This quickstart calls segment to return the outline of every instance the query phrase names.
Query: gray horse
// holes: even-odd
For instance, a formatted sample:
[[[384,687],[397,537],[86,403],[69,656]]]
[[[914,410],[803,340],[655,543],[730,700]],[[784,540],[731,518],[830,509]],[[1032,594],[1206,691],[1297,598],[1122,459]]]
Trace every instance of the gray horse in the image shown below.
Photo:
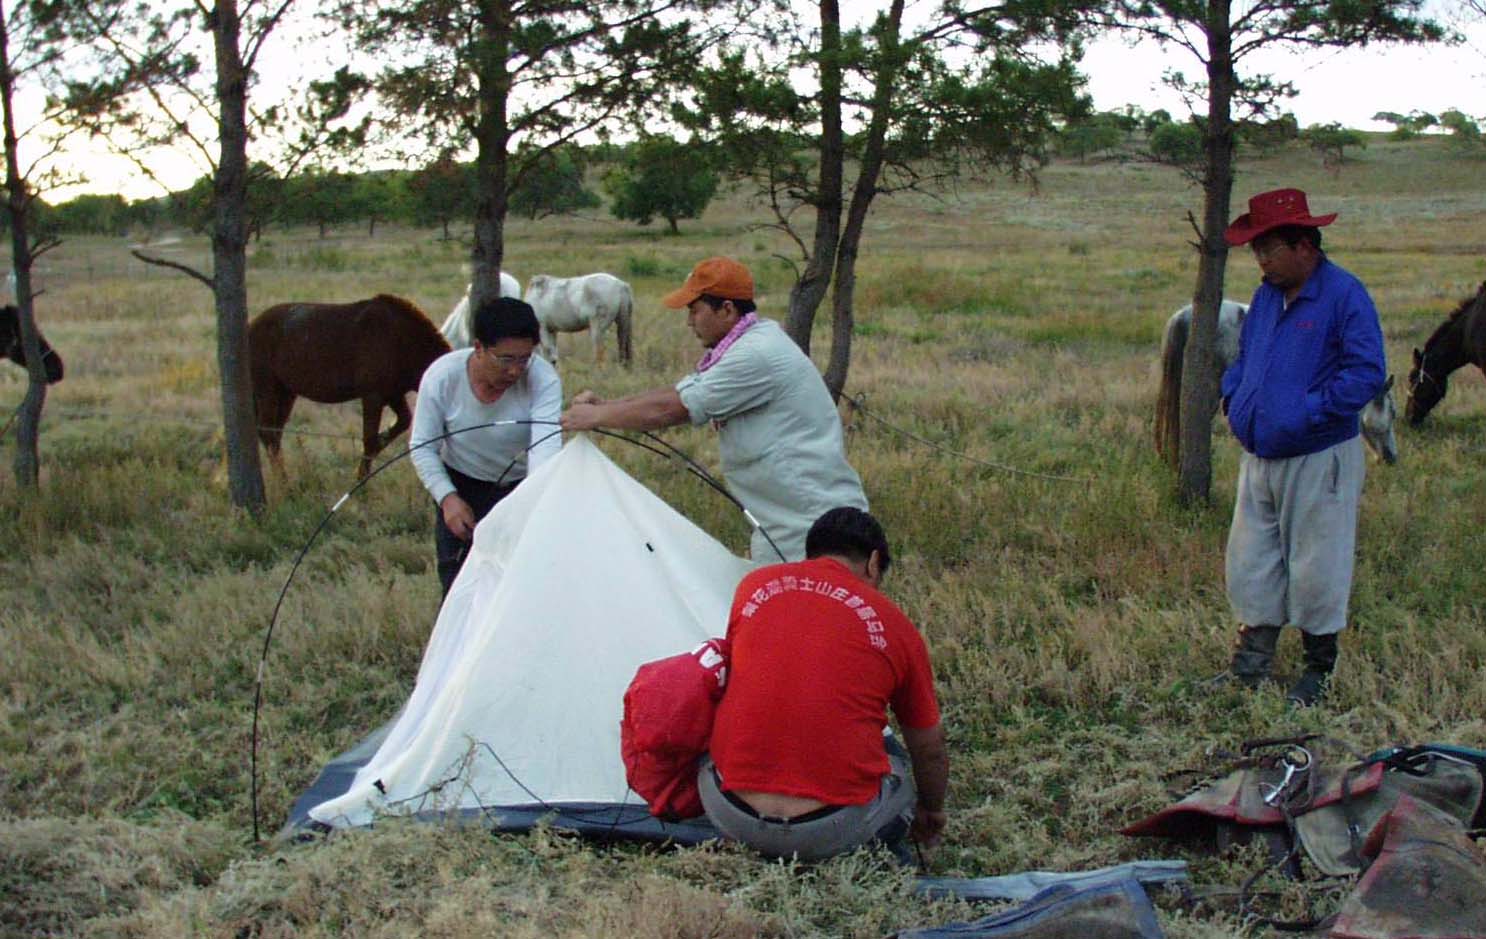
[[[1192,305],[1187,304],[1170,317],[1164,330],[1161,351],[1161,377],[1155,414],[1155,440],[1157,452],[1175,468],[1178,457],[1177,443],[1180,433],[1180,390],[1185,348],[1190,332]],[[1385,463],[1394,464],[1398,457],[1394,426],[1398,411],[1392,392],[1394,378],[1390,374],[1380,392],[1365,405],[1361,413],[1362,434],[1367,444]],[[1248,305],[1225,299],[1220,306],[1216,354],[1219,371],[1225,370],[1237,355],[1240,330]]]

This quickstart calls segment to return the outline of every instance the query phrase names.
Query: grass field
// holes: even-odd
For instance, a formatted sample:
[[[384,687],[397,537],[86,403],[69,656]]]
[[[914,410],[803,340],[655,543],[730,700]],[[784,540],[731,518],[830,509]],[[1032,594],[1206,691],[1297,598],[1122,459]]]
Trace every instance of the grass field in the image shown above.
[[[922,628],[932,651],[953,759],[948,840],[929,862],[934,874],[976,876],[1032,869],[1083,869],[1142,857],[1189,857],[1199,882],[1236,884],[1260,864],[1257,854],[1215,859],[1176,844],[1128,841],[1116,830],[1171,800],[1161,777],[1252,738],[1318,730],[1360,749],[1431,740],[1486,747],[1486,623],[1480,589],[1486,545],[1486,382],[1463,371],[1423,429],[1400,428],[1400,464],[1368,467],[1350,628],[1329,705],[1303,714],[1287,711],[1278,691],[1209,693],[1200,680],[1224,666],[1233,628],[1222,589],[1222,558],[1238,448],[1215,423],[1213,505],[1186,511],[1151,445],[1156,349],[1166,316],[1191,296],[1195,264],[1186,212],[1200,212],[1200,194],[1173,170],[1139,163],[1049,166],[1035,191],[1001,179],[942,198],[905,197],[879,203],[864,243],[856,310],[860,330],[849,385],[879,419],[849,413],[848,449],[901,560],[885,586]],[[255,521],[226,505],[210,297],[196,282],[133,262],[123,241],[75,238],[43,260],[38,317],[68,369],[46,401],[41,492],[20,494],[7,471],[0,486],[0,936],[875,936],[983,912],[911,897],[910,875],[865,852],[809,868],[764,862],[740,850],[599,847],[546,831],[513,838],[443,827],[390,824],[301,846],[251,843],[248,744],[254,678],[269,613],[297,551],[354,476],[357,407],[300,404],[290,425],[287,480],[269,479],[271,507]],[[392,713],[409,692],[438,603],[427,498],[404,462],[345,507],[309,557],[287,598],[267,670],[261,811],[270,832],[323,763]],[[1342,213],[1325,237],[1331,255],[1367,282],[1382,314],[1389,358],[1401,390],[1411,349],[1486,276],[1486,164],[1432,138],[1397,144],[1377,140],[1333,175],[1302,149],[1241,164],[1233,214],[1252,192],[1292,183],[1309,190],[1313,209]],[[754,226],[764,213],[734,192],[673,238],[604,218],[511,221],[505,266],[519,277],[610,270],[635,285],[636,367],[594,363],[583,338],[563,343],[565,391],[630,392],[676,379],[700,354],[682,319],[657,303],[700,257],[727,252],[755,266],[764,314],[780,316],[792,278],[782,236]],[[464,290],[466,246],[423,231],[269,232],[252,250],[249,287],[254,310],[288,299],[347,300],[386,290],[410,297],[439,321]],[[725,501],[639,450],[603,442],[606,452],[708,530],[742,551],[748,532]],[[1171,937],[1235,936],[1235,915],[1163,905],[1162,924]],[[717,443],[708,430],[677,429],[668,439],[715,468]],[[1242,250],[1230,264],[1227,295],[1246,300],[1257,274]],[[0,367],[0,409],[13,410],[25,389],[20,369]],[[206,242],[189,237],[168,248],[178,260],[206,263]],[[1299,640],[1287,631],[1280,666],[1295,670]]]

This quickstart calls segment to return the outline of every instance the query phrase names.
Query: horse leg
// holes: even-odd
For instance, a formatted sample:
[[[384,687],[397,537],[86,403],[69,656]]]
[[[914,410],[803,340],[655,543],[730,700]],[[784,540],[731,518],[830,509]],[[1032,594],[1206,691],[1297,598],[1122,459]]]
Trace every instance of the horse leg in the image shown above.
[[[400,394],[393,397],[386,405],[394,411],[395,419],[394,424],[381,434],[379,450],[384,448],[409,428],[412,418],[411,411],[407,403],[406,394]]]
[[[385,442],[379,428],[382,411],[385,403],[380,395],[372,394],[361,399],[363,423],[363,455],[358,469],[357,478],[362,479],[368,475],[374,457],[383,449]]]
[[[545,323],[540,323],[540,339],[541,351],[552,365],[556,368],[558,361],[557,333]]]
[[[287,476],[283,460],[281,446],[283,430],[291,414],[297,396],[276,382],[268,381],[260,394],[259,387],[255,385],[255,414],[258,424],[258,435],[269,457],[270,463],[276,473],[282,478]]]
[[[603,344],[604,335],[607,325],[607,320],[596,318],[591,320],[589,329],[595,364],[603,364],[605,357],[605,352]]]

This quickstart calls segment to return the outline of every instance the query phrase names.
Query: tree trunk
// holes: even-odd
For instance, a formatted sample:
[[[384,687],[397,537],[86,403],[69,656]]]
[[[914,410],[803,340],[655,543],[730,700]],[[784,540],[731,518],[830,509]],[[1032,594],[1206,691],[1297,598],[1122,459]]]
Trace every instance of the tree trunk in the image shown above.
[[[13,466],[18,488],[33,488],[39,483],[39,436],[40,418],[46,394],[46,376],[39,335],[35,322],[30,276],[33,260],[29,238],[29,219],[31,202],[24,179],[19,168],[18,141],[14,116],[14,84],[9,45],[9,26],[3,6],[0,6],[0,105],[3,109],[5,176],[8,200],[15,280],[15,294],[22,350],[27,362],[28,386],[16,418],[16,446]]]
[[[871,114],[859,172],[847,214],[847,222],[839,240],[833,298],[833,323],[831,352],[824,378],[833,400],[838,400],[846,385],[849,369],[854,320],[855,267],[867,216],[876,193],[881,171],[892,98],[901,63],[898,39],[905,0],[893,0],[888,16],[888,26],[881,38],[880,57],[874,77],[874,91]]]
[[[821,126],[819,179],[815,203],[816,219],[813,245],[803,270],[790,292],[786,332],[808,356],[815,314],[830,285],[841,229],[845,148],[841,111],[842,78],[840,16],[838,0],[820,0],[821,38],[819,77],[820,82]]]
[[[213,20],[217,73],[216,89],[219,109],[220,157],[215,175],[213,248],[213,285],[218,327],[218,355],[231,503],[256,514],[263,508],[265,497],[257,440],[247,342],[247,304],[246,273],[247,87],[245,70],[240,51],[240,21],[235,0],[218,0]]]
[[[1219,378],[1215,353],[1219,309],[1222,299],[1227,250],[1223,235],[1228,220],[1233,182],[1234,133],[1231,118],[1231,103],[1236,83],[1232,61],[1230,17],[1230,0],[1208,0],[1207,17],[1209,108],[1205,132],[1204,203],[1199,261],[1193,300],[1191,331],[1185,352],[1181,390],[1178,487],[1178,500],[1183,504],[1206,503],[1210,498],[1212,470],[1211,427],[1219,396]]]
[[[507,70],[508,45],[512,26],[509,0],[481,0],[479,14],[480,34],[477,38],[476,63],[480,111],[476,132],[474,244],[472,250],[472,279],[470,293],[470,309],[475,312],[484,302],[500,297],[500,273],[503,262],[504,228],[508,207],[508,164],[507,149],[509,138],[507,102],[511,88],[511,78]]]

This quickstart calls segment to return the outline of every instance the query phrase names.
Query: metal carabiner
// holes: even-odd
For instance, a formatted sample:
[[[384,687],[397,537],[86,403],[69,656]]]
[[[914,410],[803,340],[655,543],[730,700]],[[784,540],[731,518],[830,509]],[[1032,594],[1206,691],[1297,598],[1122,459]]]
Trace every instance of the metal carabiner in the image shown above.
[[[1294,776],[1297,768],[1286,760],[1284,775],[1277,784],[1259,783],[1262,791],[1266,790],[1262,798],[1264,804],[1273,807],[1278,804]]]
[[[1267,806],[1275,807],[1282,801],[1297,776],[1308,771],[1312,765],[1313,757],[1307,749],[1295,744],[1287,750],[1282,760],[1284,774],[1277,784],[1260,783],[1261,790],[1268,790],[1263,795],[1262,800]]]

